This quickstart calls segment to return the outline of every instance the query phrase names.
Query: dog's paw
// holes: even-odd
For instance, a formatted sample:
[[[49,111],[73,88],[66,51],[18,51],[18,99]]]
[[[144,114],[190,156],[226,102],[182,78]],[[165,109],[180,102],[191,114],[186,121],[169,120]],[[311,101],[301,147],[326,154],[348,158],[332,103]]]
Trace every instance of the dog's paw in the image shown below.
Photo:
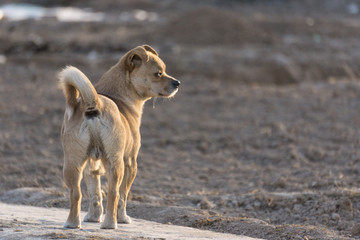
[[[85,216],[83,221],[86,222],[101,222],[102,217],[102,213],[101,215],[94,215],[89,213],[88,212]]]
[[[101,229],[117,229],[117,224],[118,223],[114,222],[107,223],[104,221],[101,226]]]
[[[75,229],[77,229],[81,227],[81,226],[80,222],[73,222],[75,223],[67,221],[66,221],[64,225],[64,228]]]
[[[119,223],[126,224],[130,224],[131,222],[131,218],[127,215],[126,214],[123,216],[118,216],[117,222]]]

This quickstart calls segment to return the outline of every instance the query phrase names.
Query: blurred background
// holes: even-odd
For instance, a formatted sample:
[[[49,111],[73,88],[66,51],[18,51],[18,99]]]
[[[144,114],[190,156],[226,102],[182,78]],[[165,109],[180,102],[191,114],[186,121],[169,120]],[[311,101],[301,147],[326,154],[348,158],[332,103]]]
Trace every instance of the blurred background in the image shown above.
[[[60,140],[60,132],[65,104],[64,98],[57,86],[56,73],[65,65],[74,65],[83,71],[94,83],[131,48],[147,43],[155,48],[167,66],[167,72],[183,82],[174,99],[150,101],[145,105],[142,126],[142,146],[138,160],[139,171],[131,192],[128,214],[132,217],[269,239],[351,239],[360,237],[359,214],[360,196],[359,185],[360,153],[358,149],[360,89],[359,83],[360,63],[360,0],[199,0],[189,1],[162,0],[84,1],[57,0],[0,1],[0,201],[50,207],[69,207],[68,196],[62,180],[62,150]],[[108,189],[104,178],[104,193]],[[83,202],[88,203],[85,191]]]

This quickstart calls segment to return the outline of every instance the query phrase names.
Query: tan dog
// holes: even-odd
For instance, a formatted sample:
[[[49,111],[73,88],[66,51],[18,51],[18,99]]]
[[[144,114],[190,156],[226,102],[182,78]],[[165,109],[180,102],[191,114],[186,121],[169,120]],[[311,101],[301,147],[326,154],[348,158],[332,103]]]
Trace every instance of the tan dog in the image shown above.
[[[80,228],[80,213],[81,195],[80,184],[84,171],[84,177],[90,197],[90,207],[83,221],[97,222],[101,221],[103,211],[100,175],[106,173],[109,185],[105,219],[100,228],[111,229],[117,228],[117,223],[131,223],[130,219],[126,213],[126,204],[129,191],[137,172],[137,157],[140,146],[140,124],[144,102],[153,97],[172,97],[177,92],[180,82],[165,73],[165,65],[154,49],[149,46],[145,45],[134,48],[124,55],[117,64],[104,74],[98,83],[94,87],[85,75],[75,67],[67,67],[59,75],[60,83],[66,99],[66,109],[62,129],[62,142],[64,153],[64,165],[63,170],[64,180],[70,191],[70,213],[65,224],[65,228]]]

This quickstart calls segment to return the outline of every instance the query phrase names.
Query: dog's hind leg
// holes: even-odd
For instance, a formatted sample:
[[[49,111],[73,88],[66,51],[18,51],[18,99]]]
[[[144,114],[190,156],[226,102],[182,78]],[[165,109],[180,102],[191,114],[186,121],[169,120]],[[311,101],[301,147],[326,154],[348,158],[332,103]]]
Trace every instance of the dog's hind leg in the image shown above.
[[[87,186],[88,194],[90,198],[90,200],[88,212],[84,218],[84,222],[100,222],[103,214],[102,197],[101,187],[100,174],[97,172],[100,170],[94,171],[93,171],[87,166],[84,171],[84,178]]]
[[[127,199],[131,186],[136,176],[137,170],[137,163],[135,158],[130,158],[125,161],[125,167],[124,178],[121,184],[120,189],[120,198],[118,207],[117,222],[119,223],[123,223],[130,224],[131,222],[131,218],[127,215],[126,211]]]
[[[74,164],[70,161],[67,161],[67,159],[65,159],[64,169],[63,167],[64,180],[66,184],[70,190],[70,212],[67,220],[64,226],[66,228],[80,228],[81,225],[80,220],[81,194],[80,184],[82,177],[82,173],[84,164],[78,166]]]
[[[124,167],[123,160],[119,159],[115,161],[111,161],[112,163],[116,163],[115,165],[111,166],[109,166],[107,170],[107,174],[109,185],[107,200],[106,213],[105,218],[101,226],[102,229],[116,229],[117,227],[117,207],[119,199],[119,190],[120,184],[123,178],[124,172]]]

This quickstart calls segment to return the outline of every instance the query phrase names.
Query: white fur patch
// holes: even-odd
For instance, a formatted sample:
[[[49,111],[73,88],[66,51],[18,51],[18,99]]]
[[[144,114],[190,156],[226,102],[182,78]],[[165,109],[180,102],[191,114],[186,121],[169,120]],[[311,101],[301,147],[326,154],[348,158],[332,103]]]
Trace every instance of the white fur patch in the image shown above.
[[[72,107],[66,107],[65,113],[67,117],[67,120],[70,120],[71,116],[72,117],[74,110]]]

